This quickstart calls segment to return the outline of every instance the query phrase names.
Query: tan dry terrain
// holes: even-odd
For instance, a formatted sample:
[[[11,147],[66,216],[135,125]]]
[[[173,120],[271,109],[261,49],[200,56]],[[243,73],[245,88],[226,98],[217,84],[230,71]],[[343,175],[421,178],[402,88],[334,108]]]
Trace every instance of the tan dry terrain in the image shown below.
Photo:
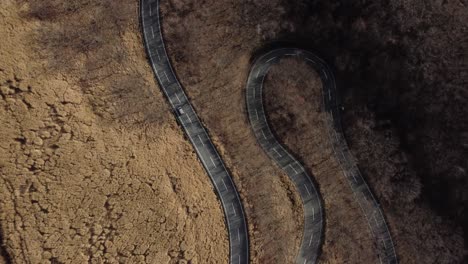
[[[256,145],[246,119],[243,92],[253,50],[280,36],[295,39],[323,51],[336,63],[339,85],[348,94],[344,119],[348,139],[363,171],[382,202],[395,238],[402,263],[461,263],[464,255],[461,226],[466,224],[466,157],[466,96],[466,7],[466,0],[422,2],[417,0],[310,1],[254,0],[247,1],[163,0],[164,27],[170,53],[181,81],[217,143],[242,192],[249,221],[254,263],[290,263],[297,252],[302,222],[300,202],[288,179],[268,159]],[[228,248],[222,214],[208,179],[169,113],[145,60],[138,27],[136,2],[47,0],[41,1],[5,0],[0,11],[2,37],[0,41],[2,108],[0,118],[6,128],[1,130],[0,176],[0,220],[5,252],[20,262],[25,257],[42,263],[41,258],[70,262],[70,252],[80,254],[72,260],[91,258],[94,263],[102,262],[100,254],[109,253],[103,259],[111,260],[114,253],[123,261],[134,262],[146,257],[148,262],[173,262],[193,256],[193,262],[227,262]],[[351,253],[337,235],[342,234],[368,245],[360,225],[338,233],[329,223],[322,261],[331,263],[352,262],[371,254],[355,245],[356,253]],[[354,209],[352,201],[340,198],[343,181],[334,186],[325,178],[320,188],[336,189],[337,193],[323,194],[337,214],[328,216],[331,223],[341,215],[349,223],[354,210],[346,212],[346,206]],[[312,135],[298,132],[287,136],[299,141]],[[339,174],[321,170],[315,174],[339,178]],[[302,150],[290,145],[295,153]]]
[[[227,233],[221,209],[208,177],[198,161],[191,146],[184,137],[172,116],[155,82],[145,57],[138,24],[137,1],[17,1],[5,0],[0,11],[0,96],[0,215],[3,261],[9,260],[14,263],[188,263],[227,263],[228,251]]]

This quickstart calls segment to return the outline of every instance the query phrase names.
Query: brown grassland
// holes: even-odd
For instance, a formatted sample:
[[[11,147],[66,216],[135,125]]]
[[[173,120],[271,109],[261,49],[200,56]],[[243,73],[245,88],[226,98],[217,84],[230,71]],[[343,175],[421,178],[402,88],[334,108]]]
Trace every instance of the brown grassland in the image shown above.
[[[273,164],[258,146],[248,123],[245,106],[245,85],[252,58],[257,51],[272,41],[283,40],[314,50],[331,64],[336,74],[344,108],[343,121],[346,137],[363,173],[382,205],[392,232],[401,263],[462,263],[467,261],[466,236],[468,229],[468,114],[468,53],[467,0],[432,1],[398,0],[330,1],[326,0],[199,0],[168,0],[161,3],[163,33],[176,73],[218,148],[240,192],[247,216],[253,263],[293,263],[301,239],[303,216],[300,199],[287,176]],[[139,26],[138,1],[48,0],[3,0],[0,10],[0,155],[0,263],[228,263],[229,247],[222,209],[211,184],[194,151],[174,119],[148,65]],[[332,154],[325,132],[320,100],[321,84],[315,72],[299,61],[285,60],[272,68],[265,81],[265,101],[269,118],[280,140],[300,159],[317,182],[325,202],[326,226],[321,263],[375,263],[377,258],[367,224]]]

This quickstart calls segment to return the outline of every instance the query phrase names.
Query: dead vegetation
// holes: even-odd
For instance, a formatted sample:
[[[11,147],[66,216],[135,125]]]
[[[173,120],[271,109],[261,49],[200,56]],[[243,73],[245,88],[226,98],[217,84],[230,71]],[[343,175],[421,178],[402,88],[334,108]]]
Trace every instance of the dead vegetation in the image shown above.
[[[463,234],[467,229],[467,92],[467,23],[466,1],[369,0],[361,1],[257,1],[163,0],[165,36],[176,71],[232,171],[245,203],[255,263],[286,263],[294,259],[300,239],[302,213],[297,195],[287,179],[257,147],[246,118],[243,91],[253,52],[271,40],[286,39],[316,50],[334,66],[341,91],[344,96],[346,136],[363,172],[382,204],[390,225],[402,263],[466,263]],[[116,254],[119,261],[140,262],[227,262],[228,249],[221,209],[216,202],[209,181],[169,113],[161,94],[150,89],[155,85],[141,43],[136,1],[6,1],[0,12],[2,38],[0,56],[2,137],[0,163],[0,200],[2,237],[5,251],[17,263],[26,259],[55,262],[72,260],[112,261]],[[370,254],[359,218],[350,219],[356,210],[343,209],[353,201],[329,197],[327,211],[337,210],[329,219],[323,261],[330,263],[363,260]],[[338,180],[321,183],[329,195],[346,194],[345,183]],[[340,236],[358,241],[353,254]],[[321,160],[314,152],[304,153],[303,160]],[[314,140],[312,134],[300,133],[295,140]],[[292,119],[285,113],[281,122],[306,122]],[[311,164],[312,171],[320,164]]]
[[[203,1],[198,5],[190,5],[191,1],[183,1],[186,5],[177,5],[180,1],[168,1],[163,25],[169,44],[169,51],[181,80],[210,131],[219,138],[219,144],[226,148],[226,157],[236,160],[238,142],[230,140],[247,124],[245,118],[243,92],[249,66],[248,62],[255,50],[272,40],[285,40],[314,50],[336,68],[339,89],[344,98],[346,135],[361,168],[383,205],[398,247],[398,253],[404,263],[461,263],[465,257],[462,226],[466,225],[466,142],[466,65],[467,57],[466,20],[466,3],[462,1],[445,1],[425,2],[408,0],[343,2],[339,1],[250,1],[243,3],[227,1]],[[248,190],[273,187],[256,185],[254,179],[262,178],[251,171],[235,175],[238,185],[242,186],[245,200],[252,202],[256,200]],[[267,257],[275,252],[255,252],[264,247],[262,240],[254,241],[254,254]],[[249,212],[250,222],[262,223],[264,216]],[[231,167],[246,166],[244,162],[232,162]],[[182,6],[187,8],[179,12]]]
[[[166,106],[160,98],[155,99],[154,90],[142,76],[148,72],[136,71],[134,75],[126,73],[125,68],[132,67],[136,60],[142,62],[146,59],[142,43],[139,47],[137,42],[130,43],[130,37],[137,35],[140,41],[138,19],[138,5],[134,2],[118,3],[114,1],[106,1],[98,3],[86,0],[67,2],[56,0],[48,1],[27,1],[28,9],[21,15],[26,19],[36,19],[41,21],[41,26],[35,38],[31,40],[31,46],[35,48],[38,59],[46,61],[49,70],[71,74],[78,79],[80,89],[86,94],[95,95],[91,103],[95,112],[107,119],[121,120],[130,125],[138,125],[152,123],[162,124],[167,121],[166,117],[167,107],[155,107],[156,104]],[[139,52],[132,54],[127,45],[133,45],[133,49]]]
[[[0,34],[10,37],[0,39],[0,107],[0,139],[0,225],[2,237],[2,256],[14,263],[206,263],[226,263],[228,256],[227,234],[222,212],[209,180],[189,144],[174,121],[154,81],[152,72],[146,61],[138,25],[137,1],[124,2],[106,1],[7,1],[0,11]]]
[[[292,152],[294,156],[299,158],[309,172],[317,182],[324,201],[326,221],[326,230],[324,238],[323,252],[320,261],[326,263],[373,263],[378,262],[375,242],[368,227],[367,220],[363,214],[346,180],[330,143],[327,127],[326,114],[323,109],[322,85],[319,77],[313,69],[301,60],[285,58],[271,68],[264,82],[264,99],[269,121],[279,140]]]

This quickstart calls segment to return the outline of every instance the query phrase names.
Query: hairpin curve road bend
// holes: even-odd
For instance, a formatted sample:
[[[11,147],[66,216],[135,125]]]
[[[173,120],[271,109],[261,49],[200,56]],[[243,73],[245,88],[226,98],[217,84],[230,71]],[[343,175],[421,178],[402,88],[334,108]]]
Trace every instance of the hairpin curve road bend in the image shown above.
[[[379,204],[362,176],[346,142],[341,125],[340,108],[334,75],[326,63],[309,51],[296,48],[277,48],[258,56],[252,65],[246,87],[246,99],[248,114],[251,126],[259,144],[267,154],[279,167],[283,169],[294,183],[302,199],[305,219],[302,242],[299,253],[295,262],[299,264],[310,263],[316,263],[322,242],[323,220],[321,201],[320,196],[304,168],[277,140],[271,130],[266,117],[263,102],[263,87],[264,79],[271,66],[279,62],[282,57],[295,57],[303,60],[319,74],[323,85],[322,98],[323,107],[327,114],[327,130],[334,154],[351,189],[367,220],[368,225],[377,245],[377,252],[379,263],[394,264],[398,263],[392,238]]]
[[[363,211],[367,218],[370,229],[382,246],[379,251],[379,258],[382,263],[397,263],[396,256],[390,234],[379,206],[359,172],[348,149],[342,133],[336,101],[336,90],[333,76],[324,62],[311,53],[297,49],[277,49],[258,58],[252,67],[247,86],[247,103],[249,115],[254,132],[260,144],[270,157],[282,167],[294,181],[302,198],[305,214],[305,225],[303,241],[296,261],[301,264],[316,263],[321,244],[323,219],[320,198],[313,184],[301,164],[294,159],[275,139],[266,121],[261,92],[264,77],[272,64],[277,62],[279,57],[288,56],[301,56],[320,72],[324,88],[324,96],[328,91],[329,101],[324,100],[325,108],[330,115],[329,134],[333,132],[335,137],[330,136],[335,154],[340,153],[337,157]],[[249,243],[245,216],[239,195],[231,178],[209,136],[190,103],[173,70],[165,48],[161,30],[159,8],[159,0],[140,0],[141,23],[145,45],[149,60],[158,82],[173,110],[177,120],[183,128],[214,185],[223,208],[227,225],[230,245],[230,263],[240,264],[249,263]],[[255,97],[256,91],[255,86],[260,88],[260,94]],[[249,99],[249,90],[254,96]],[[261,82],[258,86],[258,77],[261,77]],[[259,126],[263,129],[256,130],[255,126]],[[257,132],[262,133],[263,141]],[[270,145],[274,139],[277,144]],[[259,122],[260,118],[264,119],[264,123]],[[256,69],[255,79],[252,75]]]

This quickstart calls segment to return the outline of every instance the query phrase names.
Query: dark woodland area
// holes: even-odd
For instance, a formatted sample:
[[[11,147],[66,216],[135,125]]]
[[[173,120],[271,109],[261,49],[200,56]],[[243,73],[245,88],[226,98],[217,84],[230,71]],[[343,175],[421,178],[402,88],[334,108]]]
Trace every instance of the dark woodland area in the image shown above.
[[[194,105],[212,133],[220,136],[227,147],[231,136],[218,120],[225,120],[236,128],[240,126],[232,123],[231,114],[219,106],[229,102],[219,96],[229,97],[231,105],[236,105],[240,99],[235,99],[244,88],[245,79],[235,74],[249,69],[241,60],[242,56],[255,57],[251,50],[261,50],[270,45],[287,45],[310,49],[333,66],[344,107],[343,123],[348,141],[362,172],[382,204],[396,241],[397,251],[402,263],[461,263],[467,261],[466,239],[468,230],[467,153],[468,147],[467,112],[468,91],[466,87],[468,76],[468,7],[465,1],[368,0],[356,1],[328,1],[322,0],[280,1],[258,0],[241,3],[227,0],[217,4],[209,0],[200,1],[197,6],[185,0],[175,0],[168,3],[166,34],[170,54],[183,84],[193,97]]]
[[[431,1],[384,0],[378,1],[304,1],[298,5],[291,5],[291,19],[296,22],[298,35],[284,34],[284,39],[297,38],[298,42],[314,47],[334,64],[340,89],[344,95],[345,116],[344,120],[351,146],[360,146],[359,140],[375,140],[369,145],[377,146],[384,140],[394,147],[384,150],[389,155],[373,156],[381,161],[369,160],[372,155],[363,151],[356,154],[366,174],[380,172],[382,179],[373,180],[375,185],[384,184],[388,190],[379,198],[387,203],[401,203],[405,206],[428,205],[438,216],[453,222],[453,229],[463,228],[465,236],[465,255],[468,230],[468,117],[468,3],[464,1]],[[382,137],[369,138],[363,135],[357,135],[352,127],[358,121],[369,122],[371,130]],[[379,164],[391,164],[392,170],[379,170]]]

